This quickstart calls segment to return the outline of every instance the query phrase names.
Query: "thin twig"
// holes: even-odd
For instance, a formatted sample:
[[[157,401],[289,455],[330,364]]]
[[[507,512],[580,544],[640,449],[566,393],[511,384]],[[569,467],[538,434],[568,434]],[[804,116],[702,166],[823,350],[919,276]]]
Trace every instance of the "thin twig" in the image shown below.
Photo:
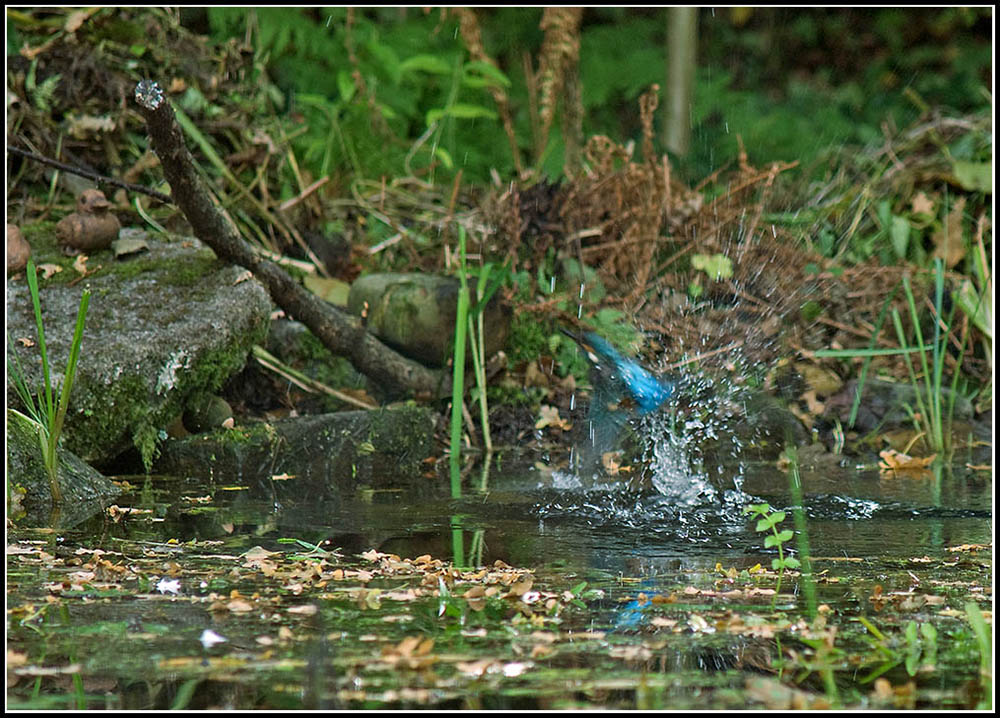
[[[118,187],[134,192],[145,194],[167,204],[174,204],[170,196],[156,191],[143,186],[130,183],[75,166],[64,163],[11,145],[7,145],[8,152],[60,170],[69,173],[90,179],[100,184],[106,184]]]

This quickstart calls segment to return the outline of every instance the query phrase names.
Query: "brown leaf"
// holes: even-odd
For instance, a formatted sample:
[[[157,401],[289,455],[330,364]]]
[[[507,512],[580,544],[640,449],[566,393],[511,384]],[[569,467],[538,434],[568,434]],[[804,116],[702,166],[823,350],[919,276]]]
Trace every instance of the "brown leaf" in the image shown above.
[[[963,240],[963,232],[962,221],[966,201],[966,197],[959,197],[954,203],[951,210],[945,220],[943,227],[934,233],[932,240],[935,248],[932,256],[943,258],[947,268],[952,268],[960,262],[965,256],[965,244]]]
[[[226,608],[231,612],[236,613],[243,613],[250,612],[254,610],[253,604],[241,598],[237,598],[232,600],[231,600],[226,604]]]
[[[483,586],[477,585],[469,589],[463,596],[472,610],[479,611],[485,608],[486,598],[486,590]]]
[[[934,215],[934,201],[929,198],[922,190],[916,194],[913,198],[911,206],[911,211],[915,214],[930,215]]]
[[[98,8],[73,11],[68,15],[64,24],[64,30],[68,33],[73,33],[80,28],[87,19],[96,12]]]
[[[287,612],[291,614],[310,616],[315,615],[318,611],[318,607],[314,604],[303,604],[305,605],[294,606],[290,607]]]
[[[46,264],[38,264],[37,267],[42,273],[42,278],[47,279],[64,269],[60,266],[55,264]]]
[[[86,265],[86,263],[89,259],[87,255],[83,254],[79,254],[75,259],[73,265],[74,270],[78,272],[81,275],[86,276],[88,272]]]
[[[522,578],[512,585],[511,586],[509,595],[516,596],[522,596],[530,590],[533,584],[533,576],[527,575]]]
[[[930,478],[934,475],[926,468],[936,459],[936,454],[926,457],[912,457],[892,449],[880,451],[880,473],[883,477],[895,475],[904,475],[914,478]]]
[[[549,426],[553,426],[567,432],[573,425],[560,417],[558,409],[554,407],[546,405],[541,405],[539,413],[539,418],[536,422],[535,429],[541,429]]]

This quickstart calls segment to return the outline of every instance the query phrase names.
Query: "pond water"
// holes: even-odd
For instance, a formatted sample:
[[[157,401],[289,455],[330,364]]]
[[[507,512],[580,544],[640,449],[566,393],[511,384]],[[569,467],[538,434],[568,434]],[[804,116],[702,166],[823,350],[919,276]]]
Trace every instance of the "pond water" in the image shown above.
[[[334,498],[287,477],[225,485],[195,477],[119,476],[131,488],[117,504],[144,512],[126,515],[104,512],[68,531],[18,527],[8,529],[8,706],[38,708],[485,708],[500,709],[592,707],[697,709],[846,707],[975,708],[988,693],[965,604],[975,602],[990,619],[992,602],[992,475],[949,466],[914,476],[891,476],[834,465],[800,471],[800,490],[772,462],[715,468],[712,474],[675,472],[642,490],[608,479],[589,481],[509,453],[466,474],[461,498],[452,498],[446,477],[430,475],[397,490],[369,490]],[[789,570],[779,587],[770,561],[778,555],[743,508],[764,502],[789,512],[779,527],[799,529],[782,547],[786,554],[811,559],[811,573]],[[487,590],[479,604],[467,592],[477,585]],[[792,516],[798,490],[806,511]]]

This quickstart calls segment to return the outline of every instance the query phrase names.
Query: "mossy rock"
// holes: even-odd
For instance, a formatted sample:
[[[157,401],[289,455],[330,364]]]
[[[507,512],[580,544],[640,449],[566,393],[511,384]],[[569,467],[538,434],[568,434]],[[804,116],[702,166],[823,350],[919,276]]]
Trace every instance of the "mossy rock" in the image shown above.
[[[291,499],[341,494],[363,488],[392,488],[405,486],[422,479],[422,461],[435,452],[434,435],[437,414],[427,407],[404,405],[368,411],[348,411],[291,418],[269,423],[255,423],[166,442],[155,468],[158,473],[183,475],[240,482]]]
[[[185,409],[189,397],[218,390],[226,380],[244,366],[251,347],[266,337],[272,303],[266,289],[243,269],[220,262],[211,251],[193,238],[148,238],[149,252],[116,260],[110,250],[95,253],[87,260],[88,274],[82,281],[68,282],[66,278],[80,276],[69,267],[47,279],[39,275],[40,297],[52,382],[59,384],[66,364],[83,287],[92,291],[79,363],[64,429],[65,446],[89,463],[101,467],[134,446],[140,450],[147,465],[155,454],[163,429]],[[7,281],[8,354],[16,357],[31,387],[42,385],[34,312],[24,277]],[[38,264],[67,264],[55,248],[51,227],[27,232]],[[8,405],[20,406],[19,397],[8,382]]]
[[[6,471],[8,492],[11,499],[8,509],[8,518],[22,525],[55,525],[61,527],[71,526],[101,510],[106,502],[122,493],[120,488],[72,453],[62,448],[57,449],[59,460],[58,479],[63,501],[59,507],[53,507],[49,476],[42,458],[36,425],[19,412],[7,409],[7,460]],[[53,521],[54,514],[59,518]]]
[[[412,273],[404,274],[387,273],[366,275],[353,282],[348,300],[348,311],[357,316],[365,315],[366,327],[382,340],[404,354],[428,366],[442,367],[451,355],[455,330],[455,322],[460,284],[458,279],[427,274]],[[486,354],[491,355],[503,348],[509,331],[510,313],[495,296],[485,308],[484,323]],[[475,281],[470,281],[470,306],[475,304]]]

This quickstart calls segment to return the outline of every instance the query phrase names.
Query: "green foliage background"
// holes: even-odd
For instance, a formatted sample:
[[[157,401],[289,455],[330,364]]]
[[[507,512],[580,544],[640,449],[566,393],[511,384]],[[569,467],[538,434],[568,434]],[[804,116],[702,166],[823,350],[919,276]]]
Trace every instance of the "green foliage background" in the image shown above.
[[[796,159],[805,164],[826,145],[848,143],[868,144],[880,141],[884,121],[901,127],[914,120],[925,106],[942,106],[961,113],[988,106],[992,68],[991,7],[974,8],[719,8],[700,11],[698,70],[692,117],[694,140],[691,155],[677,162],[689,179],[700,179],[736,155],[739,134],[753,163]],[[250,37],[268,77],[279,91],[286,110],[303,114],[310,130],[296,142],[317,173],[343,167],[366,177],[404,173],[407,155],[428,127],[428,114],[451,106],[463,109],[445,116],[437,146],[443,180],[463,168],[466,180],[487,182],[491,168],[506,178],[513,173],[513,161],[486,84],[503,81],[511,100],[519,144],[525,151],[531,146],[531,124],[524,70],[526,57],[535,63],[542,40],[540,8],[478,8],[486,50],[499,62],[504,79],[467,71],[468,58],[454,17],[415,8],[357,8],[350,37],[360,70],[384,124],[372,120],[368,103],[356,97],[348,46],[345,8],[212,8],[208,9],[208,25],[215,40]],[[605,134],[618,140],[639,139],[638,96],[653,83],[665,84],[665,8],[589,8],[584,13],[580,58],[586,135]],[[562,174],[561,141],[556,123],[544,167],[551,178]],[[425,141],[410,158],[409,169],[428,165],[433,145]]]

